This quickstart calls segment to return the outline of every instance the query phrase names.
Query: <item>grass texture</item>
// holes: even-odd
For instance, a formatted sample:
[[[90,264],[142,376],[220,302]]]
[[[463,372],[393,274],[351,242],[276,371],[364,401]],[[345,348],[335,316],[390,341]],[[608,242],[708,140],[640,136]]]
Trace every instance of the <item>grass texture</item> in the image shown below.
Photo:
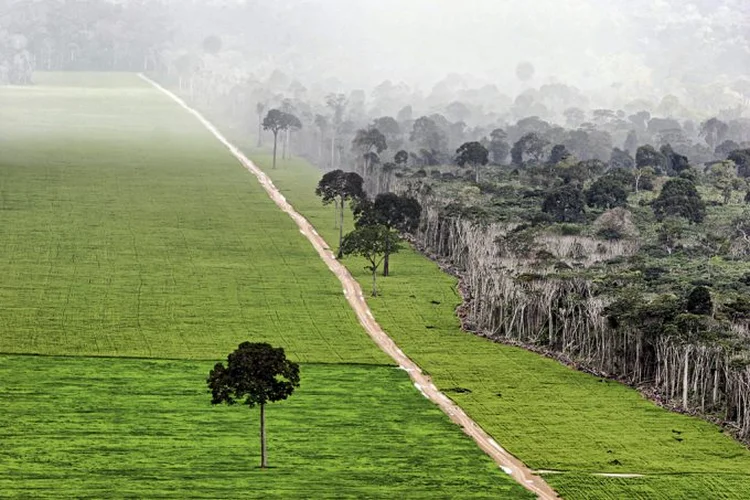
[[[750,452],[717,427],[702,420],[669,412],[644,399],[638,392],[623,385],[578,372],[555,361],[518,348],[498,344],[463,332],[454,310],[460,302],[455,279],[441,271],[437,265],[410,248],[391,258],[391,277],[379,279],[379,297],[367,300],[377,320],[407,355],[432,375],[434,382],[507,449],[535,469],[571,472],[562,476],[550,475],[546,478],[568,498],[629,498],[642,490],[658,489],[660,497],[640,493],[632,498],[750,498]],[[273,179],[287,199],[316,226],[317,230],[335,247],[338,232],[333,228],[331,207],[323,207],[313,192],[321,173],[303,160],[288,160],[272,171],[268,155],[256,151],[252,156]],[[367,291],[369,276],[360,259],[346,259],[346,265]],[[617,473],[658,474],[656,479],[621,479],[606,481],[590,473]],[[693,496],[697,490],[712,493],[708,496]]]

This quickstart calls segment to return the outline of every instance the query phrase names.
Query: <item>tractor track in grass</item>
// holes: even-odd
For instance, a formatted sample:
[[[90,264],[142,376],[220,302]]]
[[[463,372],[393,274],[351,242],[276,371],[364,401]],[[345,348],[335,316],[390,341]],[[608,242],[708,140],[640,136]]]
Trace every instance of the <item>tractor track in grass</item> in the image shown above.
[[[406,356],[390,337],[386,334],[375,320],[366,302],[361,288],[345,266],[338,261],[323,238],[319,235],[310,222],[295,210],[275,186],[269,177],[223,136],[215,126],[176,95],[144,75],[139,73],[139,77],[170,98],[202,123],[258,181],[277,206],[294,220],[300,231],[310,242],[323,260],[343,285],[344,295],[368,334],[376,344],[408,373],[415,386],[423,395],[434,403],[458,425],[507,473],[525,488],[544,500],[560,498],[557,494],[542,478],[537,475],[522,462],[503,448],[453,401],[440,391],[416,363]]]

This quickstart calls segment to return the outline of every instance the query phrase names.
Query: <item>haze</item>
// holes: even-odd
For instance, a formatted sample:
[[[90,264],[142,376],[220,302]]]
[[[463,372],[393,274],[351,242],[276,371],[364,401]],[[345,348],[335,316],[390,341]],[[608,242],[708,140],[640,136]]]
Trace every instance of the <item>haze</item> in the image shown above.
[[[652,1],[534,0],[484,0],[450,1],[410,0],[408,4],[394,0],[384,0],[376,3],[338,0],[286,1],[253,7],[257,14],[244,41],[255,42],[258,36],[273,39],[272,54],[257,54],[269,65],[292,70],[305,79],[336,76],[348,86],[372,86],[384,80],[401,81],[428,90],[448,73],[459,73],[467,84],[497,84],[507,93],[517,93],[527,86],[516,79],[515,66],[522,61],[531,61],[537,72],[528,85],[561,82],[589,91],[616,87],[618,91],[642,97],[645,90],[657,94],[686,93],[692,85],[731,81],[748,74],[750,67],[750,4],[739,0],[702,0],[688,3],[671,0]],[[269,13],[275,21],[268,23]],[[270,46],[262,43],[265,52]]]

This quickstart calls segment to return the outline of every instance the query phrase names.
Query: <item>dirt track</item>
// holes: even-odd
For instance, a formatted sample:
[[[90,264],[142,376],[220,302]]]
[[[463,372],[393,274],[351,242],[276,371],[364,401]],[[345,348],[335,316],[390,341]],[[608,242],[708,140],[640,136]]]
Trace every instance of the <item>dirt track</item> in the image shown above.
[[[345,295],[363,327],[380,348],[395,360],[401,368],[407,371],[415,386],[429,399],[436,404],[457,424],[507,473],[523,486],[543,499],[554,499],[559,498],[553,489],[540,477],[536,475],[518,459],[505,450],[456,404],[437,389],[429,377],[422,372],[419,366],[406,356],[376,322],[363,296],[361,288],[345,267],[335,257],[322,237],[318,235],[313,226],[289,204],[272,182],[270,178],[233,145],[206,119],[177,96],[143,75],[138,76],[168,96],[198,119],[220,142],[224,144],[243,166],[255,175],[272,200],[293,219],[327,265],[342,283]]]

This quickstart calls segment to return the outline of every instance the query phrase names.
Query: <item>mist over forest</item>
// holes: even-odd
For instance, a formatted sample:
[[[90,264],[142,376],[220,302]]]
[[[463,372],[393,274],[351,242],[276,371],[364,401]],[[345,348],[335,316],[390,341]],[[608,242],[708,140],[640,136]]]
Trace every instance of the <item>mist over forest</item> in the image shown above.
[[[188,1],[3,0],[0,10],[0,36],[5,60],[12,61],[21,47],[29,51],[36,69],[127,69],[196,65],[235,83],[253,81],[286,93],[289,83],[297,82],[311,100],[332,92],[364,91],[367,106],[378,108],[378,89],[424,113],[436,111],[453,101],[462,101],[509,118],[533,115],[564,124],[562,112],[569,107],[622,109],[629,113],[645,110],[657,115],[701,119],[711,116],[740,117],[750,98],[750,4],[741,0],[651,1],[535,0],[410,1],[407,8],[395,0],[374,3],[338,0],[285,0],[270,2],[214,0]],[[221,50],[207,55],[201,44],[212,35],[221,39]],[[54,61],[49,55],[55,52],[67,52]]]

